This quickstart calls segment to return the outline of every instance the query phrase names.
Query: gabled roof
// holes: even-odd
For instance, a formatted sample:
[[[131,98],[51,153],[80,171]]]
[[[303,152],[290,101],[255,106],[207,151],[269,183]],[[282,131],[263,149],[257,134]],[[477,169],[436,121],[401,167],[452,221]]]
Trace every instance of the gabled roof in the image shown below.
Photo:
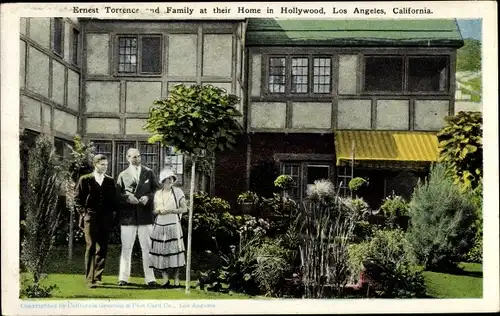
[[[317,20],[301,20],[247,19],[246,46],[405,46],[446,47],[463,47],[463,40],[459,29],[456,20],[431,19],[427,20],[374,20],[329,20],[325,19]]]

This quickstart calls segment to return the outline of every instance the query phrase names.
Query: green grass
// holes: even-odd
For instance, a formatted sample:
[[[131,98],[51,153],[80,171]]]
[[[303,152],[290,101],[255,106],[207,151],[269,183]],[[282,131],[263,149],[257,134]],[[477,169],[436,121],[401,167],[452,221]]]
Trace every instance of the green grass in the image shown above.
[[[460,275],[449,274],[432,272],[428,271],[424,272],[425,281],[428,295],[435,298],[482,298],[483,292],[482,265],[475,263],[463,263],[460,265],[465,271]]]
[[[234,293],[223,293],[203,291],[195,288],[197,281],[197,276],[195,271],[200,265],[193,254],[192,271],[194,271],[191,275],[191,288],[189,296],[185,294],[185,271],[181,273],[181,284],[182,288],[174,289],[166,289],[150,288],[146,287],[143,276],[142,261],[137,255],[134,255],[131,270],[130,286],[124,287],[117,287],[119,269],[120,245],[110,245],[108,252],[106,264],[103,279],[104,284],[93,289],[87,288],[84,276],[84,246],[75,246],[73,259],[69,263],[67,260],[67,251],[64,247],[55,249],[50,257],[56,260],[49,260],[47,268],[47,277],[42,282],[42,284],[53,284],[57,285],[58,289],[54,291],[51,299],[144,299],[247,299],[252,297],[246,295]],[[162,282],[161,275],[157,275],[158,284]],[[28,273],[22,273],[20,277],[28,277]]]

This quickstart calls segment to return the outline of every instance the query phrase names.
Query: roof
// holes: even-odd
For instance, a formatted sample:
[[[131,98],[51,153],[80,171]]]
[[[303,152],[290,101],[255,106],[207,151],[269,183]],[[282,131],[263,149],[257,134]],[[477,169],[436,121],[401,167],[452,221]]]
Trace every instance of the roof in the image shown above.
[[[337,165],[343,160],[351,160],[352,156],[352,148],[354,142],[355,161],[361,160],[372,161],[390,161],[413,162],[437,162],[439,151],[437,133],[431,132],[397,131],[335,131],[335,147],[337,159]]]
[[[457,47],[463,46],[463,39],[455,19],[405,20],[401,19],[395,20],[330,20],[326,19],[316,20],[287,20],[265,19],[248,19],[246,46],[394,46]]]

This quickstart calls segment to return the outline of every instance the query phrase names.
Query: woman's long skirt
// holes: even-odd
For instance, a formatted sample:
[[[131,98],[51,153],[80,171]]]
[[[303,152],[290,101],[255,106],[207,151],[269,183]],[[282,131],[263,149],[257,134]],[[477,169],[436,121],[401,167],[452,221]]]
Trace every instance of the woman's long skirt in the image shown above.
[[[182,230],[179,224],[175,223],[164,225],[156,224],[155,222],[151,236],[151,242],[150,255],[151,263],[150,267],[159,270],[164,270],[181,267],[185,265],[185,249],[183,239]]]

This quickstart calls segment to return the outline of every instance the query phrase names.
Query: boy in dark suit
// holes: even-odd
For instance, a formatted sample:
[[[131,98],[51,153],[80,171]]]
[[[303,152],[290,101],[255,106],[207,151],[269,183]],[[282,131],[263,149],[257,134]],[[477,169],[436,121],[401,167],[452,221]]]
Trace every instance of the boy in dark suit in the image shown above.
[[[102,276],[105,265],[110,227],[116,206],[117,198],[117,190],[115,180],[105,174],[108,166],[108,162],[106,156],[98,154],[93,158],[94,172],[81,176],[76,187],[75,202],[76,208],[80,216],[80,226],[84,231],[86,243],[85,264],[85,274],[88,287],[93,288],[98,284],[102,282]]]
[[[127,285],[130,274],[132,250],[136,237],[139,238],[142,254],[145,283],[150,286],[158,286],[154,274],[153,270],[150,266],[149,252],[150,246],[150,235],[152,231],[154,218],[153,209],[153,197],[159,185],[153,171],[145,166],[141,165],[141,159],[140,152],[134,148],[130,148],[127,152],[127,156],[130,166],[119,174],[117,181],[120,202],[119,219],[121,227],[121,238],[122,248],[120,261],[119,286]]]

